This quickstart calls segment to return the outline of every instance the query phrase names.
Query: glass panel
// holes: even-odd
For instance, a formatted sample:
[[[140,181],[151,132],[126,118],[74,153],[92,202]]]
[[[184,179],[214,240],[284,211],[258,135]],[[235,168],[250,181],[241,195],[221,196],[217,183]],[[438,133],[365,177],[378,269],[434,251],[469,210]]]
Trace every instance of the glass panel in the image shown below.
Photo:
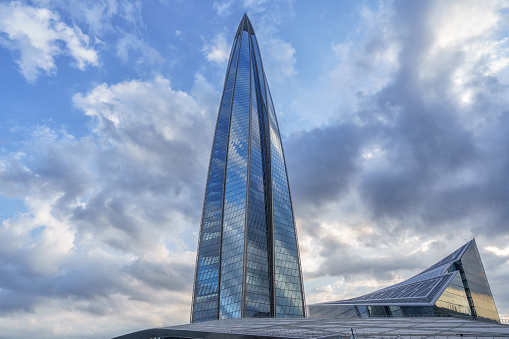
[[[368,306],[368,311],[371,317],[385,317],[390,316],[389,310],[388,307],[384,306]]]
[[[227,74],[214,137],[204,204],[198,250],[192,308],[192,322],[217,319],[218,307],[218,300],[220,244],[221,225],[223,204],[223,191],[225,172],[225,166],[227,145],[233,87],[237,65],[237,57],[240,45],[236,39],[232,48],[233,54],[230,60],[230,66]]]
[[[293,221],[293,213],[291,203],[285,164],[280,136],[272,100],[268,91],[268,107],[270,127],[271,157],[273,201],[275,268],[276,310],[276,316],[287,317],[301,317],[304,315],[303,310],[302,292],[295,229]]]
[[[470,307],[468,301],[467,296],[465,292],[460,274],[457,271],[456,275],[436,302],[434,306],[434,310],[435,314],[456,315],[465,315],[470,316],[471,314]]]
[[[401,309],[405,316],[413,317],[417,317],[434,316],[433,306],[401,306]]]
[[[463,255],[460,261],[460,265],[462,266],[467,283],[470,294],[474,305],[475,311],[478,317],[499,321],[499,317],[491,291],[482,263],[475,241],[472,241]]]
[[[250,86],[249,47],[248,33],[243,31],[237,71],[233,101],[228,151],[225,191],[225,198],[221,262],[220,306],[219,313],[220,319],[241,317],[241,311],[243,288],[244,256],[244,237],[246,217],[246,204],[248,163],[249,121]]]
[[[253,35],[252,40],[259,77],[259,81],[263,99],[267,103],[266,107],[261,107],[266,115],[270,146],[270,164],[272,180],[272,213],[274,233],[274,284],[276,317],[304,317],[302,284],[294,222],[285,164],[279,130],[271,97],[261,63],[261,59],[256,39]]]
[[[252,62],[251,67],[252,76],[251,81],[251,124],[249,198],[247,255],[246,276],[246,290],[245,317],[270,317],[270,285],[268,229],[266,210],[266,197],[267,193],[264,163],[264,144],[262,136],[264,135],[262,107],[258,107],[261,101],[260,96],[259,79],[255,65],[253,48],[251,51]]]

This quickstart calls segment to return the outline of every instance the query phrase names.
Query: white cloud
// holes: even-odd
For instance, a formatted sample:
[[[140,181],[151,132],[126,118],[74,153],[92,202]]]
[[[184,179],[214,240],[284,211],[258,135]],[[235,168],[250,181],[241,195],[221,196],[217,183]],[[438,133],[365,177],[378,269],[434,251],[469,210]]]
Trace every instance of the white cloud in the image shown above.
[[[227,0],[229,1],[219,2],[214,2],[213,7],[216,11],[218,15],[222,16],[226,16],[230,14],[231,14],[231,12],[230,8],[233,4],[233,1],[231,0]]]
[[[136,30],[141,24],[141,2],[134,0],[125,0],[121,1],[115,0],[34,0],[33,2],[39,7],[47,8],[62,12],[70,16],[73,22],[77,22],[88,30],[91,34],[98,35],[103,35],[104,33],[117,31],[118,21],[114,25],[113,21],[114,19],[123,21]]]
[[[0,332],[11,337],[36,335],[41,338],[64,336],[71,338],[94,337],[110,337],[145,327],[182,323],[188,321],[195,257],[196,239],[192,234],[198,230],[212,129],[216,109],[208,104],[217,101],[217,94],[201,75],[197,74],[192,96],[184,92],[172,89],[168,80],[160,76],[148,81],[132,80],[111,85],[101,84],[86,93],[75,94],[74,100],[75,107],[92,118],[93,132],[88,136],[77,140],[63,131],[53,130],[43,126],[36,128],[24,146],[25,152],[4,153],[0,158],[0,190],[3,195],[25,198],[27,212],[3,221],[0,230],[0,258],[9,258],[8,265],[0,259]]]
[[[282,10],[279,2],[267,2],[263,0],[259,1],[244,1],[243,6],[249,10],[250,19],[252,23],[256,23],[254,27],[257,38],[265,72],[268,78],[269,84],[276,84],[281,83],[297,74],[296,67],[296,52],[291,43],[282,38],[278,29],[284,19],[291,15],[290,13],[281,14],[281,10],[285,11],[289,11],[285,5]]]
[[[452,59],[456,66],[451,78],[449,93],[455,97],[459,104],[468,105],[475,103],[475,96],[483,92],[478,86],[478,77],[493,76],[505,71],[507,80],[509,80],[507,69],[509,65],[509,39],[504,36],[498,36],[497,32],[503,19],[502,10],[506,2],[492,0],[483,2],[471,1],[455,1],[438,3],[431,9],[426,21],[431,39],[430,44],[418,64],[421,81],[431,81],[442,74],[440,65]]]
[[[37,56],[32,59],[41,59],[40,65],[35,65],[28,74],[33,82],[41,71],[52,75],[56,70],[55,57],[59,55],[69,55],[76,60],[75,66],[83,70],[87,64],[98,65],[97,52],[89,45],[100,45],[101,49],[108,50],[110,45],[115,46],[116,55],[123,63],[127,63],[131,58],[137,63],[161,64],[165,60],[156,49],[149,44],[141,37],[140,30],[143,26],[140,1],[92,0],[34,0],[35,7],[30,7],[13,1],[10,7],[21,6],[26,13],[42,11],[49,14],[48,22],[41,22],[35,31],[41,31],[41,27],[46,30],[53,31],[53,37],[48,39],[53,48],[52,53],[46,52],[48,62],[42,63],[43,59]],[[4,45],[14,50],[20,50],[22,43],[14,44],[5,38]],[[24,17],[19,26],[26,26]],[[60,48],[63,41],[66,48]],[[26,50],[29,57],[29,51],[27,46]],[[3,7],[9,8],[9,4]],[[69,20],[72,24],[66,24]],[[106,45],[104,41],[110,41]]]
[[[331,44],[331,56],[333,61],[329,71],[319,76],[316,80],[315,90],[310,93],[309,97],[319,96],[322,107],[320,107],[321,114],[315,114],[315,110],[308,107],[300,109],[306,120],[312,121],[314,125],[320,125],[334,118],[339,110],[344,118],[348,115],[355,115],[358,108],[359,96],[372,95],[384,88],[394,77],[400,65],[398,59],[401,46],[393,27],[390,22],[393,14],[392,9],[381,5],[375,11],[363,6],[360,11],[360,28],[356,30],[356,34],[341,42]],[[341,100],[337,100],[338,93],[341,93]]]
[[[42,71],[47,74],[54,74],[56,70],[55,57],[62,55],[70,55],[75,61],[75,66],[82,70],[88,65],[98,65],[98,56],[96,51],[89,46],[89,37],[76,26],[71,27],[65,24],[56,13],[44,8],[37,8],[25,5],[19,2],[13,2],[0,4],[0,31],[7,36],[0,39],[0,44],[14,52],[21,72],[29,82],[34,82]]]
[[[493,253],[498,256],[505,257],[509,257],[509,247],[503,249],[496,247],[492,246],[488,246],[484,248],[486,249],[486,250]]]
[[[171,140],[183,142],[190,138],[197,124],[209,124],[201,121],[208,112],[205,107],[200,106],[193,98],[183,91],[172,91],[169,80],[161,77],[157,77],[150,81],[140,81],[136,80],[124,82],[110,86],[106,84],[100,85],[85,95],[81,94],[74,95],[74,104],[87,115],[96,117],[98,123],[96,132],[104,136],[108,135],[114,139],[124,141],[132,137],[129,133],[136,132],[130,128],[145,126],[165,140]],[[198,149],[196,145],[189,143],[189,148]],[[147,141],[140,139],[141,145]],[[112,134],[111,126],[116,128]],[[205,80],[201,77],[197,77],[201,81]],[[147,148],[149,152],[154,150]]]
[[[280,82],[289,77],[293,76],[297,73],[295,67],[296,61],[295,50],[289,42],[286,42],[279,38],[273,37],[265,39],[261,36],[258,40],[261,46],[260,47],[264,64],[264,68],[266,68],[266,73],[269,74],[270,81],[275,82]]]
[[[125,33],[122,38],[119,39],[117,43],[117,55],[125,64],[129,59],[129,54],[135,52],[135,55],[138,55],[137,63],[143,63],[145,62],[153,64],[157,63],[161,63],[165,60],[157,50],[150,46],[144,41],[133,34]]]
[[[503,6],[501,1],[493,0],[488,0],[480,2],[471,0],[465,1],[453,1],[445,3],[437,3],[431,10],[428,17],[428,24],[433,35],[434,41],[433,48],[446,48],[451,46],[464,44],[474,38],[482,37],[490,33],[499,24],[501,17],[499,11]]]
[[[212,39],[211,43],[205,43],[202,51],[206,57],[208,61],[213,62],[220,64],[224,63],[228,60],[229,56],[229,47],[223,34],[218,34]]]
[[[243,8],[247,9],[251,13],[257,13],[264,12],[268,9],[264,6],[269,0],[243,0],[242,3]],[[226,16],[231,15],[232,11],[231,7],[236,3],[232,0],[221,1],[214,1],[213,7],[216,11],[218,15],[222,16]]]

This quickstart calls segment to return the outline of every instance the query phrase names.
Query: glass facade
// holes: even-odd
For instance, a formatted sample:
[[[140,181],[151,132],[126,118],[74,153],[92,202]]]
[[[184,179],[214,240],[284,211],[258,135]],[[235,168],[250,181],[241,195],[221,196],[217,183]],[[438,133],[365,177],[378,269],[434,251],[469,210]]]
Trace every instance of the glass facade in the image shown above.
[[[472,314],[481,318],[491,319],[499,321],[498,313],[491,291],[483,266],[475,241],[474,241],[469,244],[461,259],[457,264],[462,278],[464,287],[471,304]]]
[[[461,275],[456,273],[453,279],[442,293],[438,299],[435,303],[433,307],[435,314],[442,315],[472,315],[468,299],[462,282]]]
[[[304,317],[305,306],[297,238],[286,167],[281,139],[275,111],[264,70],[257,40],[248,17],[244,15],[237,31],[230,55],[212,148],[201,223],[191,315],[191,322],[219,319],[249,317]]]

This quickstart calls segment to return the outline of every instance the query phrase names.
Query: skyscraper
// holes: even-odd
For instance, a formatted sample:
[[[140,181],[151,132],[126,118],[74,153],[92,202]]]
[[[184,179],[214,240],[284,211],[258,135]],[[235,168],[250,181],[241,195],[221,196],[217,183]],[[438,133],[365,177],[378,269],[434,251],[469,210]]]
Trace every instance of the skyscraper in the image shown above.
[[[252,317],[304,317],[305,305],[302,278],[296,230],[285,161],[278,124],[255,33],[248,17],[244,15],[238,28],[230,55],[212,148],[201,223],[191,315],[191,322],[218,319]]]

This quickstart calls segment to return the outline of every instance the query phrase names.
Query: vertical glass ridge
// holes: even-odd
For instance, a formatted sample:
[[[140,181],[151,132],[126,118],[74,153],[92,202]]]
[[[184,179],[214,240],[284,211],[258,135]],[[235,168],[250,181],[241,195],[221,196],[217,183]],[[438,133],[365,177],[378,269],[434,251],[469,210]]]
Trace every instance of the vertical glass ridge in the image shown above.
[[[474,239],[469,245],[459,261],[460,271],[467,296],[470,299],[472,314],[480,318],[491,319],[498,321],[500,321],[498,313],[490,287],[485,272],[476,244]]]
[[[224,87],[223,95],[218,116],[212,150],[204,202],[197,258],[192,309],[192,321],[206,320],[217,317],[218,311],[218,302],[220,255],[220,250],[222,226],[224,186],[226,165],[227,146],[233,88],[237,66],[237,57],[240,46],[237,38],[232,48],[233,53],[230,60]]]
[[[252,47],[251,52],[251,66],[252,70],[251,87],[253,92],[251,98],[251,141],[249,199],[248,232],[246,271],[245,317],[270,317],[270,288],[269,265],[269,250],[267,220],[265,197],[266,193],[265,175],[262,148],[263,142],[261,138],[263,134],[263,120],[258,107],[260,89],[255,80],[257,73],[254,61],[254,52]]]
[[[244,240],[246,212],[246,204],[248,160],[249,110],[250,80],[249,59],[249,43],[247,37],[247,32],[243,32],[237,71],[231,117],[228,156],[225,191],[221,269],[220,304],[219,318],[241,318],[241,308],[243,289]]]
[[[238,28],[230,55],[212,149],[204,201],[198,248],[191,317],[192,322],[218,319],[248,317],[304,317],[304,299],[299,254],[290,192],[281,139],[275,111],[264,71],[258,44],[250,20],[244,15]]]
[[[270,91],[267,90],[268,94],[268,105],[270,128],[271,157],[273,201],[274,252],[275,259],[274,263],[275,275],[274,273],[276,317],[304,317],[301,273],[292,207],[284,157],[280,135]]]

